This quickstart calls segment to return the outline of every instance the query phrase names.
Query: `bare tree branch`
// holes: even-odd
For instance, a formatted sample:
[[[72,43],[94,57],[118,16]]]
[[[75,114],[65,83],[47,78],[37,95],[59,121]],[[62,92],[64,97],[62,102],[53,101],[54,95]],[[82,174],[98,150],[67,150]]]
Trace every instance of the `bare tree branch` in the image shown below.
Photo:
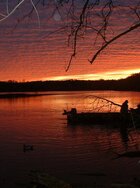
[[[3,18],[0,19],[0,22],[2,22],[7,19],[13,14],[15,13],[15,12],[21,5],[22,4],[26,1],[24,0],[19,1],[17,5],[13,8],[11,12],[9,12],[9,1],[7,0],[6,3],[6,7],[7,15],[1,14],[0,12],[0,14]],[[38,11],[36,7],[37,5],[40,1],[41,0],[38,0],[36,4],[32,1],[34,0],[30,0],[32,7],[33,7],[29,13],[28,12],[28,16],[32,14],[33,10],[35,10],[38,20],[39,27],[40,29],[40,17]],[[22,20],[27,16],[27,15],[25,15]],[[21,19],[18,19],[18,23],[20,20]]]
[[[35,10],[38,20],[39,27],[40,29],[40,17],[37,9],[35,5],[32,0],[30,0],[30,1],[32,5],[34,10]]]
[[[84,5],[81,13],[79,19],[79,23],[76,28],[74,32],[74,41],[73,48],[73,52],[70,58],[69,62],[67,66],[66,71],[68,71],[72,61],[76,54],[77,50],[77,41],[78,33],[81,27],[84,22],[86,8],[87,8],[89,1],[90,0],[86,0],[85,4]]]
[[[137,17],[140,21],[140,9],[139,11],[140,7],[140,2],[134,7],[129,7],[134,13]]]
[[[121,37],[127,34],[140,27],[140,23],[137,24],[131,27],[125,31],[121,33],[114,37],[103,45],[95,54],[95,56],[94,54],[91,60],[88,61],[92,64],[102,51],[109,45],[113,42],[120,38]]]
[[[13,9],[10,13],[9,11],[9,14],[5,15],[4,17],[0,19],[0,23],[1,22],[9,18],[18,8],[19,6],[20,8],[21,4],[23,4],[25,0],[21,0]]]
[[[51,4],[53,13],[57,10],[61,16],[65,18],[64,21],[62,18],[60,28],[53,31],[50,34],[66,30],[68,34],[68,44],[72,49],[72,53],[70,56],[67,67],[66,66],[66,71],[68,71],[74,58],[76,57],[78,50],[78,41],[85,36],[89,34],[89,31],[93,33],[94,39],[94,45],[96,48],[100,41],[100,48],[93,54],[92,58],[88,61],[92,64],[100,54],[103,51],[111,44],[127,34],[139,28],[140,28],[140,0],[136,0],[135,5],[129,4],[125,4],[119,5],[118,1],[108,0],[104,1],[98,0],[81,0],[83,1],[75,0],[54,0],[49,4]],[[128,27],[123,31],[119,33],[114,35],[114,34],[111,30],[111,24],[116,25],[112,21],[112,17],[114,20],[114,11],[122,11],[121,8],[127,9],[127,10],[131,15],[127,14],[130,16],[131,20]],[[43,6],[47,5],[44,3],[49,1],[46,0],[28,0],[31,5],[30,10],[23,14],[22,18],[17,18],[17,24],[15,24],[15,29],[18,24],[26,18],[31,16],[34,11],[36,15],[39,27],[41,27],[41,20],[38,10],[38,6],[40,2]],[[4,21],[14,14],[17,10],[26,0],[18,0],[14,8],[10,11],[10,1],[6,0],[6,8],[5,12],[0,13],[0,22]],[[62,21],[65,22],[62,27]]]

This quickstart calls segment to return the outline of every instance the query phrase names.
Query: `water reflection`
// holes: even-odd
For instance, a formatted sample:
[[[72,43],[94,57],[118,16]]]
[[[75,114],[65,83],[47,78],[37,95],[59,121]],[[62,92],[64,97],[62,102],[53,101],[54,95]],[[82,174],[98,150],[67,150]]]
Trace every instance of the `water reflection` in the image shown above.
[[[128,128],[124,126],[122,127],[120,127],[120,134],[122,141],[124,144],[126,151],[128,148],[129,135]]]
[[[0,175],[10,184],[9,188],[17,179],[21,179],[32,170],[39,170],[44,171],[57,177],[64,180],[69,183],[77,183],[86,184],[99,181],[97,177],[93,176],[79,175],[80,174],[104,174],[105,176],[99,178],[103,179],[102,184],[107,184],[118,181],[126,182],[133,177],[139,177],[139,167],[137,159],[130,160],[126,159],[111,160],[115,155],[114,151],[117,153],[123,153],[124,151],[140,149],[140,131],[138,130],[129,132],[126,130],[112,129],[107,125],[102,127],[98,125],[91,126],[85,125],[87,126],[67,126],[66,118],[62,115],[63,109],[75,107],[80,111],[85,111],[85,103],[83,103],[83,97],[85,102],[85,96],[93,94],[93,92],[59,92],[54,95],[50,95],[20,99],[20,98],[13,100],[0,99],[1,104],[0,107],[0,144],[0,152],[1,170]],[[94,95],[99,95],[121,104],[126,98],[130,101],[130,106],[133,107],[140,101],[139,93],[135,92],[94,92]],[[25,143],[33,146],[36,148],[31,152],[23,152],[23,144]],[[1,181],[1,188],[3,186]]]

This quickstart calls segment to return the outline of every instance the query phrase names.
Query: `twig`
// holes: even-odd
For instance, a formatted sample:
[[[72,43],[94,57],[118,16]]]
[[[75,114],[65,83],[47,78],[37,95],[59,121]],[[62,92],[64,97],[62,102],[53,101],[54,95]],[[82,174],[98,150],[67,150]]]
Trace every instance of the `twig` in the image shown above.
[[[31,3],[36,13],[38,19],[39,29],[40,27],[40,19],[37,8],[36,7],[32,0],[30,0]]]
[[[87,60],[92,64],[102,51],[109,45],[113,42],[120,38],[121,37],[136,29],[140,27],[140,21],[139,23],[131,27],[125,31],[121,33],[114,37],[103,45],[95,54],[92,58],[91,60]]]
[[[84,5],[81,13],[79,18],[79,22],[78,26],[77,26],[75,31],[74,32],[74,40],[73,38],[74,42],[73,47],[73,52],[71,56],[68,64],[66,69],[66,73],[68,71],[72,61],[75,56],[77,52],[77,39],[79,31],[81,27],[84,22],[85,12],[87,8],[89,1],[90,0],[86,0],[85,4]]]
[[[0,19],[0,23],[1,22],[5,20],[11,16],[17,9],[22,3],[24,3],[25,0],[20,1],[16,6],[15,6],[11,12],[8,12],[10,13],[4,16],[4,17]]]

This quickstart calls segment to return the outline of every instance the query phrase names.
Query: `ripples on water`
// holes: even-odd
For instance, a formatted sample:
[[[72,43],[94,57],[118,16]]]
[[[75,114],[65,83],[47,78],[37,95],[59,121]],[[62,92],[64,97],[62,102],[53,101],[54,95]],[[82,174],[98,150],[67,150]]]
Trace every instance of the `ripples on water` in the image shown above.
[[[0,99],[1,103],[0,110],[0,162],[1,160],[0,169],[1,169],[0,174],[1,175],[0,182],[1,187],[13,186],[14,182],[21,182],[28,177],[29,172],[32,170],[43,171],[64,180],[69,183],[75,184],[88,185],[88,184],[107,185],[107,186],[113,182],[126,182],[131,181],[135,178],[139,178],[140,173],[140,158],[134,158],[130,159],[126,158],[113,159],[118,155],[115,153],[121,153],[132,150],[140,150],[140,130],[133,130],[127,135],[122,134],[119,129],[111,129],[106,126],[95,125],[93,126],[89,125],[85,126],[80,125],[76,126],[67,126],[66,117],[62,115],[63,109],[69,109],[76,106],[79,112],[88,108],[88,102],[86,97],[94,93],[92,92],[66,92],[62,93],[58,92],[51,95],[27,98],[7,99]],[[108,98],[120,104],[128,98],[130,107],[135,107],[140,100],[140,95],[136,92],[96,92],[93,94]],[[29,152],[23,152],[23,144],[30,144],[34,145],[34,150]]]

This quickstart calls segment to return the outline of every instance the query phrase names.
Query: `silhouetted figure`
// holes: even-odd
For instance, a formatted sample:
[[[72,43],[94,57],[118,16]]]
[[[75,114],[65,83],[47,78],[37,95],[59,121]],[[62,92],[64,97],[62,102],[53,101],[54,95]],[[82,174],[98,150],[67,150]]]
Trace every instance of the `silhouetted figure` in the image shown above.
[[[128,126],[128,100],[127,100],[125,101],[124,101],[121,107],[120,114],[121,112],[122,125],[126,127]]]
[[[124,101],[121,107],[121,111],[120,109],[121,114],[127,114],[128,112],[128,100],[127,100],[125,101]]]

